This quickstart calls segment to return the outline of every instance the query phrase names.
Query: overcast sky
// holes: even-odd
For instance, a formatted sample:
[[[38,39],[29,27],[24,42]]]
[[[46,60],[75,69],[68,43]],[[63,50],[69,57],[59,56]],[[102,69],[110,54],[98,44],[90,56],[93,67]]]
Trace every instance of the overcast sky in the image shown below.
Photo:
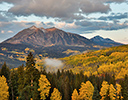
[[[88,38],[91,38],[97,35],[99,35],[105,38],[110,38],[118,42],[128,44],[128,0],[0,0],[0,42],[1,42],[13,36],[23,29],[31,26],[34,25],[37,27],[42,27],[47,28],[54,27],[59,28],[65,31],[79,34]]]

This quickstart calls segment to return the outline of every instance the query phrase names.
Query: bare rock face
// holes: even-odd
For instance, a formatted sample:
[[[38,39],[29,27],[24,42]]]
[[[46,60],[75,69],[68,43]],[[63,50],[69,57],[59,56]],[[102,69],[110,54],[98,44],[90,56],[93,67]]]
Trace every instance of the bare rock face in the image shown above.
[[[31,27],[26,29],[25,29],[16,34],[15,36],[3,42],[4,43],[19,44],[26,44],[34,46],[43,46],[45,47],[57,45],[72,46],[79,46],[83,47],[89,45],[93,45],[93,44],[92,40],[90,40],[77,34],[75,34],[63,31],[63,30],[58,29],[54,27],[46,29],[42,28],[43,27],[39,28],[38,28],[34,26]]]

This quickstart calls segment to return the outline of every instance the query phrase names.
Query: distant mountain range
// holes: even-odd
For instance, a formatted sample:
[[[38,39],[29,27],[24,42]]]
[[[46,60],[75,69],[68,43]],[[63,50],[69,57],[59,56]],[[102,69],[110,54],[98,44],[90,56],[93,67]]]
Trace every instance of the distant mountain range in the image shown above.
[[[34,55],[38,56],[39,55],[43,55],[43,57],[47,57],[58,58],[64,57],[72,55],[89,50],[98,50],[107,47],[123,45],[124,44],[118,43],[108,38],[105,39],[99,36],[97,36],[91,39],[88,39],[84,37],[77,34],[66,32],[62,30],[58,29],[54,27],[45,29],[41,27],[42,28],[37,28],[36,26],[32,26],[32,27],[25,29],[16,34],[15,36],[6,40],[1,43],[0,44],[0,65],[5,61],[12,66],[16,67],[17,66],[24,62],[25,61],[21,60],[24,56],[22,55],[26,55],[29,51],[33,51]],[[20,61],[21,63],[19,63]]]
[[[104,38],[98,35],[99,36],[96,36],[90,39],[91,40],[98,45],[107,47],[116,46],[123,45],[123,44],[116,42],[108,38]]]
[[[108,38],[105,39],[99,36],[97,36],[91,39],[88,39],[84,37],[77,34],[66,32],[62,30],[58,29],[54,27],[46,29],[45,29],[41,27],[42,28],[37,28],[36,26],[32,26],[32,27],[25,29],[21,31],[13,37],[9,39],[8,39],[2,43],[18,44],[22,44],[29,45],[36,47],[42,47],[42,46],[46,47],[58,45],[65,46],[75,46],[82,47],[98,45],[103,46],[109,47],[112,46],[117,46],[122,44],[120,43],[114,42],[114,41]]]

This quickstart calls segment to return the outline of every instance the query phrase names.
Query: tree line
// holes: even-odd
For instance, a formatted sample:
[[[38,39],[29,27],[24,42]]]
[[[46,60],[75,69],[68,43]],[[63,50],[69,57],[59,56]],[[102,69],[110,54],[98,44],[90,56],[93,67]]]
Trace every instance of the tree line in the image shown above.
[[[22,65],[15,69],[11,69],[11,70],[7,67],[6,63],[3,64],[1,69],[0,70],[0,100],[128,100],[128,87],[127,85],[128,81],[128,77],[126,74],[124,79],[116,80],[115,79],[115,75],[113,75],[105,73],[103,75],[99,76],[92,75],[88,76],[84,75],[82,71],[79,73],[75,73],[75,74],[70,70],[64,71],[66,70],[58,70],[56,73],[52,72],[46,72],[45,69],[37,70],[35,66],[35,60],[33,54],[30,52],[27,57],[25,66],[23,65]]]

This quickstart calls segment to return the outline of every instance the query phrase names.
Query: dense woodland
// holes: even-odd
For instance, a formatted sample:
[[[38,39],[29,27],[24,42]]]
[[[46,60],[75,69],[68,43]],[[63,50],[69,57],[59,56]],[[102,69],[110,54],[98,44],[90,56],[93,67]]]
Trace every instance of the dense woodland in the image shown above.
[[[1,77],[0,78],[0,100],[128,100],[128,84],[127,86],[128,80],[127,72],[128,68],[128,46],[123,46],[119,47],[115,47],[107,49],[96,51],[85,53],[84,54],[67,57],[62,59],[65,64],[66,67],[63,69],[56,72],[47,72],[41,67],[39,71],[35,66],[36,64],[35,58],[31,52],[27,55],[26,60],[26,64],[14,69],[9,69],[9,67],[4,63],[1,68],[0,73]]]
[[[128,75],[128,46],[126,45],[122,45],[124,46],[113,47],[100,50],[94,51],[90,51],[86,53],[83,53],[79,55],[71,56],[63,58],[61,59],[64,61],[65,65],[64,69],[67,70],[71,70],[74,72],[72,73],[77,73],[81,71],[82,69],[84,73],[84,75],[90,76],[91,75],[101,76],[105,73],[109,74],[110,75],[115,75],[116,80],[121,79],[123,79],[124,78],[127,73]]]

